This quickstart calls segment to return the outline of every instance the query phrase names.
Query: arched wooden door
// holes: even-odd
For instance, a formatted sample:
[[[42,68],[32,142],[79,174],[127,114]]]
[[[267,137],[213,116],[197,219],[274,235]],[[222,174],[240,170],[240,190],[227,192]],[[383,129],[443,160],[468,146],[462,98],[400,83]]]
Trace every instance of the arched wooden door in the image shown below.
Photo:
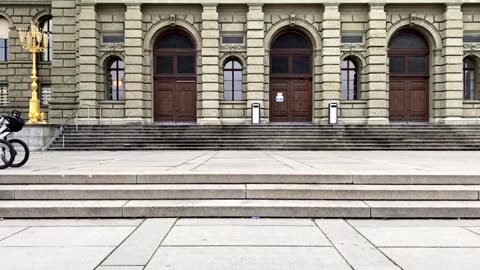
[[[272,43],[270,54],[270,122],[312,122],[312,55],[313,53],[311,44],[308,40],[302,33],[294,31],[287,31],[279,34]]]
[[[389,80],[389,113],[391,121],[411,122],[420,121],[429,121],[429,47],[427,42],[421,34],[412,30],[402,30],[394,35],[389,44],[389,57],[390,61],[389,68],[390,73]]]
[[[197,100],[196,81],[196,52],[194,43],[189,35],[181,31],[169,31],[159,36],[154,47],[154,68],[154,120],[158,122],[196,122],[196,104]]]

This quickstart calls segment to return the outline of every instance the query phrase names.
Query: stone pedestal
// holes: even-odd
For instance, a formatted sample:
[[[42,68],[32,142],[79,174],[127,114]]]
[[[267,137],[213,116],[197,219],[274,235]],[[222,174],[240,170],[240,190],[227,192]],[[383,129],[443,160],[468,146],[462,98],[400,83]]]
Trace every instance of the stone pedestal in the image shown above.
[[[33,125],[25,125],[23,129],[19,132],[10,134],[8,138],[13,140],[13,138],[23,140],[29,147],[30,151],[45,151],[48,144],[50,142],[54,139],[54,137],[58,135],[60,129],[58,125],[49,125],[51,124],[44,125],[37,124]]]

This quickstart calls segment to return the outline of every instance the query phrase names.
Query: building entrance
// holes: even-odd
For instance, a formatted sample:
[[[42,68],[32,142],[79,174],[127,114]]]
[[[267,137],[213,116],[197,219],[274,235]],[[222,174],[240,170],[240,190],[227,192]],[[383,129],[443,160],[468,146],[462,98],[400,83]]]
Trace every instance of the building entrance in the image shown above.
[[[194,43],[188,34],[181,31],[170,31],[161,35],[155,44],[154,51],[154,70],[153,74],[154,88],[154,120],[160,122],[196,122],[196,104],[197,100],[196,81],[196,52]]]
[[[390,70],[389,85],[389,113],[391,121],[413,122],[418,121],[429,121],[429,50],[428,44],[424,37],[417,32],[412,30],[402,30],[395,35],[390,42],[389,47]]]
[[[309,41],[302,33],[294,31],[286,31],[279,34],[272,43],[270,61],[270,122],[312,122],[312,47]]]

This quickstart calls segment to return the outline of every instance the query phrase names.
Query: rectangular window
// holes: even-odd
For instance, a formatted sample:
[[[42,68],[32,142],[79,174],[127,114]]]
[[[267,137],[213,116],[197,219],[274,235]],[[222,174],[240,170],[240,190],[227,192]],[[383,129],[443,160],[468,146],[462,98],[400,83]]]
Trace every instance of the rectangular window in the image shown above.
[[[157,57],[156,66],[156,73],[159,74],[169,74],[174,73],[173,66],[173,57],[169,56],[170,57]]]
[[[423,56],[409,56],[408,59],[408,72],[411,73],[427,73],[427,57]]]
[[[244,42],[244,36],[222,36],[222,43],[225,44],[243,44]]]
[[[273,56],[272,59],[271,68],[271,72],[274,73],[288,73],[289,71],[289,57],[287,56]]]
[[[302,73],[307,74],[310,72],[310,68],[311,64],[310,61],[310,57],[293,57],[292,62],[293,73]]]
[[[107,43],[109,44],[114,43],[124,43],[124,35],[122,34],[110,34],[108,35],[103,35],[102,37],[102,41],[104,44]]]
[[[8,96],[8,84],[4,83],[0,83],[0,105],[8,105],[9,101]]]
[[[469,35],[464,35],[463,40],[466,43],[480,43],[480,34],[467,34]]]
[[[341,42],[344,43],[363,43],[363,35],[342,35],[341,38]]]
[[[177,71],[178,73],[187,74],[194,74],[195,72],[195,60],[193,56],[178,56],[177,59]]]
[[[8,39],[0,39],[0,62],[4,62],[8,61],[8,50],[9,52],[8,43]]]
[[[390,73],[404,73],[405,71],[405,57],[401,56],[402,57],[390,57],[389,69]]]

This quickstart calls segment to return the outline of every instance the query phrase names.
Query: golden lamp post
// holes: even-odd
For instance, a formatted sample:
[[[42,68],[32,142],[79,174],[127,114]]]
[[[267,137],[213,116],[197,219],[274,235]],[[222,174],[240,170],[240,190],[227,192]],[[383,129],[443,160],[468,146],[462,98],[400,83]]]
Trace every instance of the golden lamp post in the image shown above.
[[[29,119],[28,123],[34,124],[37,123],[43,124],[46,123],[44,119],[44,113],[40,111],[40,102],[38,98],[38,90],[36,66],[36,57],[38,52],[42,52],[48,49],[48,43],[49,37],[47,33],[43,33],[36,24],[32,22],[29,30],[23,29],[18,30],[19,36],[22,47],[32,53],[32,75],[31,77],[32,81],[31,85],[32,91],[32,95],[30,100],[29,109]]]

